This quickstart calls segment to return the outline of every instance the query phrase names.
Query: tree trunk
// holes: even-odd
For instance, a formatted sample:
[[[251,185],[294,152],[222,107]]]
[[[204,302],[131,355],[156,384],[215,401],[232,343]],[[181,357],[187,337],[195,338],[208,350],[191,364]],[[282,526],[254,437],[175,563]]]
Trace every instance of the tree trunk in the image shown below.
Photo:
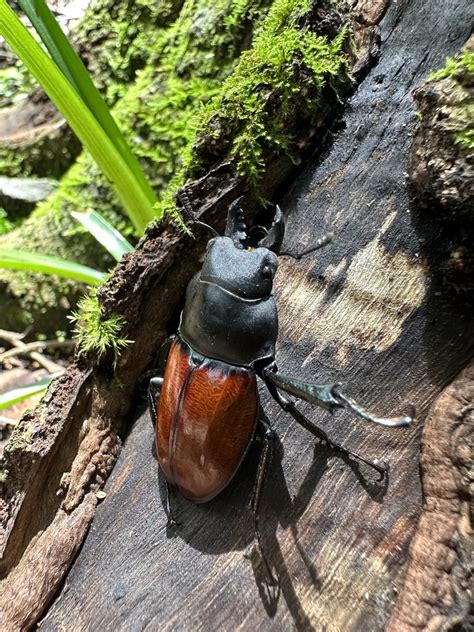
[[[181,526],[166,530],[165,491],[153,448],[153,430],[145,406],[146,372],[161,341],[177,319],[173,313],[193,272],[198,268],[204,239],[188,240],[166,225],[151,230],[134,255],[126,257],[100,295],[105,313],[126,313],[135,344],[124,352],[115,381],[103,363],[95,369],[84,357],[50,390],[44,406],[24,424],[31,434],[17,437],[17,460],[11,448],[3,511],[7,524],[0,590],[6,629],[25,629],[40,617],[45,604],[51,599],[41,630],[245,629],[361,631],[459,628],[468,627],[467,570],[464,554],[468,532],[465,441],[469,427],[470,369],[455,379],[472,357],[472,329],[467,308],[450,295],[437,275],[436,253],[444,236],[439,226],[424,215],[409,196],[405,177],[406,159],[416,121],[411,90],[460,48],[469,35],[469,0],[448,3],[401,0],[391,4],[382,23],[381,59],[356,92],[339,129],[334,128],[323,158],[315,154],[279,203],[288,212],[286,248],[306,247],[327,231],[336,233],[332,245],[298,262],[282,256],[274,287],[280,323],[277,363],[283,372],[309,381],[346,383],[346,392],[374,411],[386,415],[401,411],[412,401],[417,408],[417,423],[408,428],[390,429],[370,425],[343,411],[334,416],[302,404],[304,411],[336,441],[363,455],[390,464],[390,476],[379,482],[370,469],[318,443],[276,406],[262,387],[261,402],[279,437],[260,510],[264,544],[280,586],[272,589],[257,551],[248,503],[256,473],[259,445],[255,443],[230,486],[212,502],[197,506],[174,494],[172,502]],[[244,183],[226,163],[189,186],[190,197],[209,223],[221,224],[227,203],[244,190]],[[103,494],[99,491],[119,451],[118,433],[134,391],[137,395],[133,425]],[[277,161],[268,166],[266,187],[272,193],[288,171],[287,162]],[[454,380],[432,408],[424,432],[422,423],[433,400]],[[384,2],[364,2],[372,13],[383,12]],[[55,589],[80,548],[58,596]],[[83,536],[103,498],[82,548]],[[419,449],[423,431],[423,453],[420,478]]]

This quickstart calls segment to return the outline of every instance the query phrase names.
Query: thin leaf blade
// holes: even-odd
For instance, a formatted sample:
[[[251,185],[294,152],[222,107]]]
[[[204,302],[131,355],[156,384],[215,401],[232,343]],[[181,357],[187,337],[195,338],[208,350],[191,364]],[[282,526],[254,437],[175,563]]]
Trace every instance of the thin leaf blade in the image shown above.
[[[156,217],[147,193],[138,185],[134,174],[100,125],[75,90],[56,65],[27,30],[6,2],[2,1],[0,5],[0,33],[13,50],[26,65],[64,116],[75,133],[107,177],[113,184],[118,195],[132,222],[139,232],[143,233],[146,225]]]
[[[108,222],[100,214],[92,210],[83,213],[71,211],[71,215],[87,230],[91,233],[96,240],[119,262],[125,253],[133,251],[133,246]]]
[[[7,408],[34,395],[44,392],[54,378],[60,375],[60,373],[56,373],[36,382],[22,386],[22,387],[15,388],[0,394],[0,410]]]
[[[75,262],[59,258],[41,254],[0,248],[0,267],[31,272],[38,272],[49,275],[54,274],[66,278],[82,282],[91,285],[104,280],[105,274],[102,272]]]
[[[82,99],[124,159],[130,169],[152,205],[156,202],[155,196],[145,176],[137,159],[132,152],[115,121],[103,98],[95,86],[85,66],[66,36],[44,0],[18,0],[19,4],[31,22],[58,67]]]

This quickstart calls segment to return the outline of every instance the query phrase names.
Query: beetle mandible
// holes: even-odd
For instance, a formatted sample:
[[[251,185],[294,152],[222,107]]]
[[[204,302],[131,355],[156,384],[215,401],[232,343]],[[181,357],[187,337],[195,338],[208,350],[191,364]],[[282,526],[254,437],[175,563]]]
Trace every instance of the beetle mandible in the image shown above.
[[[155,428],[158,460],[167,482],[167,510],[169,524],[176,524],[170,502],[170,485],[177,488],[187,498],[197,503],[209,501],[222,491],[232,479],[257,433],[264,439],[251,505],[253,510],[257,543],[271,580],[275,582],[263,549],[258,522],[258,510],[267,469],[270,461],[274,431],[259,415],[258,377],[262,380],[277,403],[308,431],[337,451],[356,458],[374,468],[383,477],[389,469],[387,465],[369,460],[332,441],[326,434],[301,412],[287,394],[330,410],[345,407],[366,420],[386,426],[396,427],[410,424],[413,417],[377,418],[342,393],[338,384],[314,384],[283,375],[278,371],[275,355],[278,327],[277,306],[271,293],[284,233],[284,215],[276,205],[274,218],[269,230],[259,226],[247,232],[239,197],[229,206],[225,236],[220,236],[209,226],[193,219],[216,234],[208,243],[202,268],[189,283],[178,332],[169,346],[164,375],[150,379],[149,400]],[[300,254],[281,253],[299,259],[327,243],[330,238],[323,238]],[[189,201],[183,196],[184,206],[190,216]]]

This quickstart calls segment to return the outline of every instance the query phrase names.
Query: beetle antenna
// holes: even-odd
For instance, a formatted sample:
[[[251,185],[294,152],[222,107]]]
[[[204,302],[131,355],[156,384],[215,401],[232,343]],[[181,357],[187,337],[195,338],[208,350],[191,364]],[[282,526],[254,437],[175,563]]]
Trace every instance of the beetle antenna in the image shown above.
[[[194,212],[188,195],[184,187],[178,191],[177,196],[178,199],[181,203],[184,217],[189,221],[194,224],[199,225],[203,227],[212,232],[215,237],[219,237],[218,232],[214,228],[198,219],[196,217]]]
[[[305,256],[328,244],[332,242],[335,235],[331,232],[324,235],[319,239],[311,246],[299,253],[293,253],[289,251],[283,251],[279,253],[279,256],[288,256],[294,259],[299,260]]]

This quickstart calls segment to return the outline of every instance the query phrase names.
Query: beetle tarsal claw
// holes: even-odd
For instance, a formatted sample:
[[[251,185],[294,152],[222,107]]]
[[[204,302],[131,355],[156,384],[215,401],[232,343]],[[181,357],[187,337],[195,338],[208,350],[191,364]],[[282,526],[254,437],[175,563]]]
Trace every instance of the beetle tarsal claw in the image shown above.
[[[388,427],[399,427],[409,425],[414,421],[415,410],[413,405],[411,405],[411,415],[401,416],[389,418],[377,417],[364,409],[353,400],[342,393],[339,389],[339,385],[336,385],[332,388],[331,393],[335,399],[339,401],[340,405],[348,408],[363,419]]]

